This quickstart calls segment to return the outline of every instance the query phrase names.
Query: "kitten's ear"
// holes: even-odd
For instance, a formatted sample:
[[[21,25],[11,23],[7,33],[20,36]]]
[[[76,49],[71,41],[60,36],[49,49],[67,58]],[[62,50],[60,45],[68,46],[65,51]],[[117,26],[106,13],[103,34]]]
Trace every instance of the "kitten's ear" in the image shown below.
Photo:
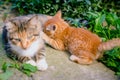
[[[37,15],[33,16],[33,17],[29,19],[27,23],[34,24],[36,24],[38,21],[38,16]]]
[[[56,25],[50,25],[48,26],[47,26],[46,30],[51,31],[55,31],[56,29]]]
[[[55,15],[54,17],[62,18],[60,17],[62,17],[62,13],[60,9]]]

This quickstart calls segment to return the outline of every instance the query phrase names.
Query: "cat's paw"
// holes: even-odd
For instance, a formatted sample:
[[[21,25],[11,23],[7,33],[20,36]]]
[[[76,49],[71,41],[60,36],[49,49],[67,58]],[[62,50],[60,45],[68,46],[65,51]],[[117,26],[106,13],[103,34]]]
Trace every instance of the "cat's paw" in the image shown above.
[[[41,59],[36,62],[37,63],[36,67],[37,65],[38,70],[44,71],[45,70],[48,68],[48,65],[45,58]]]
[[[71,61],[75,61],[79,59],[77,56],[73,55],[71,55],[70,58]]]
[[[30,64],[34,66],[36,66],[36,62],[33,60],[28,60],[30,61],[26,61],[25,63]]]

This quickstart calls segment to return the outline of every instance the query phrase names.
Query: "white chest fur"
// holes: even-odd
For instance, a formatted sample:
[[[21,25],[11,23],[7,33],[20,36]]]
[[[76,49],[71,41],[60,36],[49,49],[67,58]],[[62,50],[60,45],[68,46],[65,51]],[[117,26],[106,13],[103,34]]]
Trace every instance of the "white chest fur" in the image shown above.
[[[28,56],[33,57],[39,49],[43,47],[44,45],[44,43],[42,39],[37,39],[39,40],[34,41],[28,49],[23,49],[15,45],[11,44],[10,45],[13,51],[14,49],[15,53],[16,51],[18,55],[23,56]]]

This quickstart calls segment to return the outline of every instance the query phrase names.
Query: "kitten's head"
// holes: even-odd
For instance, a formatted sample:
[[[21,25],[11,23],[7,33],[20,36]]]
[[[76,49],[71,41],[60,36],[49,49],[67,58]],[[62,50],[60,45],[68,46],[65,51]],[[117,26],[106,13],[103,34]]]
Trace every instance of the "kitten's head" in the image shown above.
[[[67,27],[68,27],[68,24],[63,20],[61,16],[62,16],[61,11],[59,11],[55,14],[56,15],[52,17],[54,18],[49,19],[44,25],[44,31],[47,35],[53,37],[51,36],[58,35]]]
[[[7,37],[10,44],[17,46],[23,49],[26,49],[30,47],[32,43],[38,39],[39,38],[39,34],[41,29],[41,26],[38,21],[38,16],[34,15],[36,16],[31,17],[33,18],[27,19],[26,19],[22,17],[21,19],[21,17],[17,18],[19,17],[11,19],[10,20],[6,22],[4,26],[7,32]]]

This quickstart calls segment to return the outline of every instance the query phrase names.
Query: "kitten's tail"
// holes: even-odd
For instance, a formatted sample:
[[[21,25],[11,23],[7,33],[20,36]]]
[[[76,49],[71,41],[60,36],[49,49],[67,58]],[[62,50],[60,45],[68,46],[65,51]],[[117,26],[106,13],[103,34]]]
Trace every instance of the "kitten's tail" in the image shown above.
[[[101,52],[108,50],[110,50],[114,48],[115,47],[120,46],[120,38],[116,38],[111,40],[110,40],[106,42],[103,42],[99,45],[98,50]]]

